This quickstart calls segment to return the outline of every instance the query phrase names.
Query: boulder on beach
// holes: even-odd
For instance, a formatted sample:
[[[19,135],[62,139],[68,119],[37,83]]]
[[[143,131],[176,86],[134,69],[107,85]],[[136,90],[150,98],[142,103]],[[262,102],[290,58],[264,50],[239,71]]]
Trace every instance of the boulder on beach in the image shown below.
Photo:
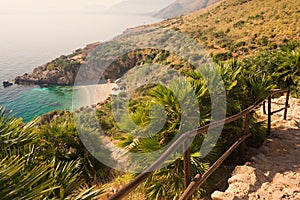
[[[13,85],[13,83],[11,83],[8,81],[4,81],[3,84],[4,88],[8,87]]]

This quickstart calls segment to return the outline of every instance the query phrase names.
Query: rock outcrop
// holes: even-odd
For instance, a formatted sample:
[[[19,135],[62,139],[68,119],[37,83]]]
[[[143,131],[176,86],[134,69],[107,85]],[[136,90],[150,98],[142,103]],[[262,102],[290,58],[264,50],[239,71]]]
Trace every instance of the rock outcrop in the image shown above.
[[[14,84],[8,81],[4,81],[3,84],[4,88],[8,87],[13,85]]]
[[[167,54],[158,50],[152,50],[148,49],[129,52],[113,61],[106,69],[103,69],[102,62],[103,57],[97,55],[99,50],[101,54],[101,48],[97,51],[95,48],[100,44],[98,43],[88,45],[88,46],[83,49],[79,49],[73,54],[66,56],[62,56],[48,63],[34,69],[33,73],[29,74],[25,73],[24,75],[15,78],[15,84],[27,84],[50,85],[73,85],[76,78],[77,84],[88,84],[88,80],[92,80],[91,84],[95,84],[94,80],[99,80],[99,82],[106,83],[108,79],[113,82],[118,79],[128,71],[135,66],[141,65],[145,62],[150,62],[161,59],[161,57]],[[88,56],[87,62],[83,60]],[[89,53],[94,50],[93,55]],[[76,75],[80,69],[80,74]],[[109,44],[103,44],[109,46]],[[108,58],[103,58],[108,60]]]
[[[75,81],[76,76],[81,65],[84,61],[84,59],[91,51],[97,47],[101,43],[93,43],[86,46],[85,48],[76,50],[74,53],[66,56],[62,56],[48,63],[38,67],[34,69],[33,73],[30,74],[26,73],[23,75],[15,78],[15,84],[27,84],[50,85],[73,85]]]

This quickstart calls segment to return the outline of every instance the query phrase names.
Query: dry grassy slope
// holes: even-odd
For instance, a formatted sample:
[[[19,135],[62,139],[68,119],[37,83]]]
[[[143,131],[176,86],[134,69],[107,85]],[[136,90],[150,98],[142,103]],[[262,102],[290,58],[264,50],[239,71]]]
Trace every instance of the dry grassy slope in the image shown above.
[[[215,53],[220,52],[232,52],[234,56],[241,56],[251,54],[257,51],[258,48],[265,48],[273,43],[279,44],[288,40],[300,40],[300,0],[224,0],[203,10],[178,18],[167,20],[159,24],[159,26],[170,27],[185,33],[192,37],[197,39],[201,43],[211,52]]]

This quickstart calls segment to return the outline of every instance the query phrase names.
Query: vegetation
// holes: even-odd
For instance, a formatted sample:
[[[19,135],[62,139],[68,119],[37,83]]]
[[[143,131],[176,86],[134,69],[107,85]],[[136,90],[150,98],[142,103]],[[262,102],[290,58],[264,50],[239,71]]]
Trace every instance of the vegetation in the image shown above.
[[[291,88],[293,96],[299,97],[300,79],[299,81],[300,73],[300,41],[292,41],[287,43],[286,43],[279,46],[275,49],[261,52],[254,56],[250,58],[246,58],[241,61],[241,65],[243,65],[247,70],[254,71],[262,72],[266,74],[266,76],[272,79],[272,82],[276,84],[278,88]]]
[[[73,143],[71,146],[80,144],[80,142],[74,134],[74,130],[69,120],[62,123],[55,122],[42,128],[36,126],[38,120],[36,119],[28,123],[23,123],[21,119],[17,119],[11,116],[2,108],[0,110],[0,176],[0,193],[1,199],[59,199],[93,199],[99,197],[105,190],[96,185],[96,182],[86,177],[87,172],[84,169],[86,165],[85,159],[91,159],[91,157],[85,158],[79,156],[70,158],[61,157],[62,149],[66,148],[68,144]],[[101,176],[96,180],[101,183]]]
[[[197,40],[201,44],[210,52],[214,55],[228,53],[237,58],[243,57],[255,54],[261,50],[272,49],[278,45],[286,43],[289,41],[300,41],[299,28],[299,20],[300,14],[299,10],[300,2],[297,0],[269,0],[265,1],[255,0],[226,0],[204,9],[179,18],[170,19],[156,25],[178,30]]]
[[[81,62],[79,61],[75,61],[75,60],[71,58],[75,56],[72,54],[68,56],[65,56],[63,55],[58,58],[57,58],[49,63],[48,62],[47,69],[50,70],[62,70],[66,72],[69,71],[78,70],[81,65]],[[76,54],[75,55],[76,57]]]
[[[177,99],[172,93],[176,88],[172,88],[172,92],[168,88],[158,85],[148,89],[148,93],[143,90],[144,95],[131,99],[130,116],[133,121],[140,126],[132,130],[129,123],[123,122],[121,127],[130,130],[131,136],[126,135],[115,125],[106,133],[116,136],[120,141],[120,146],[125,147],[133,152],[145,153],[161,149],[173,139],[177,134],[180,127],[180,106]],[[228,117],[241,111],[257,101],[266,97],[274,86],[271,81],[263,72],[259,73],[248,71],[235,61],[232,61],[227,63],[218,65],[218,71],[222,76],[225,84],[228,104],[227,113]],[[159,197],[169,197],[176,200],[183,190],[183,158],[179,158],[170,165],[156,172],[144,185],[143,190],[148,194],[147,199],[156,199]],[[223,134],[217,145],[209,155],[200,159],[200,150],[206,135],[196,137],[192,145],[192,155],[193,173],[204,173],[223,151],[229,145],[240,136],[242,124],[241,120],[225,127]],[[201,115],[198,124],[200,126],[209,122],[211,117],[211,101],[209,92],[201,73],[196,71],[190,71],[187,75],[190,84],[193,88],[197,97],[200,108]],[[156,134],[146,138],[139,138],[151,120],[148,115],[150,107],[154,104],[162,106],[165,110],[167,118],[163,129]],[[250,120],[250,127],[249,131],[254,134],[263,136],[264,133],[262,124],[256,122],[254,114]],[[100,117],[101,124],[107,124],[110,118]],[[186,99],[185,94],[181,98]],[[153,158],[147,157],[147,161]],[[114,134],[110,130],[115,130]],[[181,87],[180,91],[185,90]],[[178,87],[181,83],[176,84]],[[107,116],[111,116],[108,112]]]
[[[62,113],[56,120],[52,120],[37,127],[37,120],[27,123],[6,114],[5,110],[1,109],[0,121],[1,149],[0,175],[1,195],[4,199],[35,198],[40,199],[46,197],[56,198],[89,199],[100,195],[105,191],[98,186],[113,179],[118,173],[100,163],[91,155],[86,150],[77,133],[72,114],[67,112]],[[271,89],[275,87],[284,88],[291,85],[294,95],[299,95],[299,42],[290,42],[279,46],[273,50],[264,51],[254,56],[245,58],[241,60],[229,60],[225,62],[216,59],[216,66],[223,79],[225,85],[227,98],[227,115],[230,116],[239,112],[255,102],[266,97]],[[150,152],[164,147],[172,138],[176,137],[180,124],[180,107],[174,95],[169,89],[159,85],[149,85],[137,90],[130,103],[130,116],[139,127],[132,131],[133,135],[129,137],[113,122],[113,117],[110,112],[111,104],[106,104],[96,112],[102,128],[107,135],[117,141],[121,147],[133,152]],[[156,172],[139,190],[147,194],[147,199],[155,199],[165,196],[176,199],[181,193],[183,189],[183,157],[177,159],[170,165]],[[192,159],[193,173],[204,173],[208,168],[218,157],[236,138],[240,137],[242,121],[237,121],[225,127],[221,138],[211,153],[204,158],[200,158],[199,151],[205,136],[197,136],[192,145]],[[201,111],[199,126],[209,123],[211,116],[210,94],[203,78],[204,71],[196,71],[191,68],[183,71],[190,85],[195,92]],[[151,121],[149,110],[155,103],[165,108],[167,120],[162,130],[149,138],[143,138],[137,139]],[[264,124],[256,122],[256,115],[250,117],[249,127],[254,139],[264,137]],[[177,87],[183,83],[174,83],[173,91]],[[101,153],[109,155],[109,151],[103,149]],[[100,139],[96,136],[98,130],[94,130],[95,140]],[[165,52],[159,55],[171,55]],[[201,195],[201,189],[195,196]],[[123,128],[130,124],[123,123]],[[157,55],[152,58],[157,60]]]
[[[226,88],[227,104],[227,117],[236,114],[258,101],[267,97],[271,89],[276,88],[285,88],[290,87],[294,96],[299,95],[299,58],[300,42],[290,42],[280,45],[274,50],[265,50],[253,56],[238,60],[232,59],[225,62],[221,60],[215,60],[217,68],[223,79]],[[106,105],[97,111],[100,123],[104,128],[105,133],[109,136],[119,140],[119,145],[133,152],[151,152],[162,148],[172,139],[176,137],[180,124],[180,107],[174,93],[179,88],[182,83],[176,83],[171,92],[168,88],[158,85],[142,86],[131,98],[130,109],[130,117],[139,127],[132,129],[129,117],[121,123],[122,129],[115,123],[110,123],[113,119],[112,114],[110,112],[111,104]],[[140,190],[146,193],[147,199],[160,199],[159,197],[167,196],[176,200],[183,190],[183,158],[179,158],[170,165],[156,172],[152,177],[148,179]],[[214,150],[205,158],[199,158],[199,151],[205,135],[201,137],[199,135],[192,144],[192,155],[193,173],[203,173],[233,141],[239,138],[241,133],[242,121],[238,121],[228,125],[223,129],[223,133]],[[197,125],[201,126],[209,122],[211,117],[211,101],[207,86],[201,74],[205,74],[205,71],[196,71],[191,69],[183,72],[196,94],[201,112],[200,120]],[[165,108],[167,120],[163,129],[156,134],[148,138],[139,138],[144,132],[153,119],[149,118],[149,110],[154,104],[159,105]],[[253,134],[250,145],[257,146],[256,142],[261,142],[265,135],[264,123],[258,122],[254,113],[250,118],[249,129],[248,131]],[[122,130],[130,130],[131,136],[126,135]],[[200,193],[194,195],[200,195]]]
[[[293,96],[300,97],[300,65],[299,4],[299,0],[227,0],[205,10],[178,18],[170,19],[152,26],[166,27],[186,34],[195,39],[209,51],[214,59],[217,71],[222,77],[226,91],[227,102],[226,115],[230,116],[238,113],[254,103],[267,97],[272,88],[291,88]],[[26,123],[7,114],[4,109],[0,109],[0,195],[2,199],[90,199],[99,197],[104,191],[101,186],[120,174],[105,166],[94,158],[83,145],[77,133],[73,113],[63,112],[55,119],[50,120],[46,123],[37,125],[38,119]],[[121,110],[120,102],[108,102],[96,111],[102,129],[108,138],[129,152],[146,153],[161,149],[177,136],[181,126],[182,111],[180,102],[191,103],[186,100],[191,88],[194,92],[200,112],[197,121],[190,119],[186,123],[195,123],[200,127],[211,122],[212,112],[211,98],[205,77],[211,69],[211,65],[197,71],[187,60],[196,61],[202,58],[195,53],[184,59],[165,50],[143,49],[125,54],[113,62],[104,74],[105,78],[117,79],[134,66],[143,66],[142,73],[152,73],[145,63],[153,63],[169,66],[185,77],[187,82],[179,81],[171,83],[171,89],[159,84],[149,84],[136,89],[130,100],[128,117],[119,125],[115,121],[110,109],[117,103]],[[146,193],[146,199],[178,199],[183,190],[183,158],[179,157],[174,160],[168,160],[171,164],[159,170],[139,188],[139,193]],[[208,155],[201,158],[200,150],[206,135],[197,136],[191,145],[193,174],[204,172],[233,141],[241,136],[242,119],[224,127],[221,137]],[[80,52],[76,52],[73,56],[61,57],[48,64],[49,70],[77,68],[80,62],[72,59]],[[264,124],[257,121],[255,113],[251,113],[248,132],[254,135],[250,142],[255,143],[265,137]],[[112,59],[116,50],[126,47],[113,40],[106,48],[88,57],[88,61],[93,62],[102,61],[104,55],[110,55]],[[148,128],[152,121],[160,117],[156,110],[151,110],[154,105],[164,109],[165,119],[161,129],[144,137],[140,137],[152,130]],[[100,139],[97,134],[99,130],[95,128],[84,131],[96,141]],[[184,46],[184,41],[172,44],[183,52],[190,51],[189,47]],[[97,152],[109,156],[111,152],[106,149]],[[127,179],[131,179],[136,175],[122,174]],[[200,189],[194,197],[200,197],[204,189]],[[153,41],[142,38],[141,42],[149,44]],[[160,39],[162,44],[167,40],[168,35]],[[119,98],[125,98],[126,94],[120,93]],[[150,156],[143,159],[152,160],[156,159]],[[214,81],[216,76],[211,76],[209,81]],[[115,182],[124,182],[119,178]],[[132,126],[132,121],[139,126]],[[130,136],[124,132],[129,130]],[[86,112],[84,109],[76,112]],[[171,72],[168,76],[174,76]],[[154,75],[151,79],[156,80]]]

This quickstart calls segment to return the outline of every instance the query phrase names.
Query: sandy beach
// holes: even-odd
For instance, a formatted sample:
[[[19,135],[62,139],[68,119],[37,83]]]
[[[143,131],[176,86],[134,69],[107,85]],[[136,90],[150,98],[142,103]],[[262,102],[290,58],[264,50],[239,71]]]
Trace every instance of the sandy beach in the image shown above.
[[[81,86],[77,86],[74,88],[73,99],[73,107],[77,108],[86,106],[90,106],[95,105],[100,102],[103,101],[109,97],[109,95],[113,93],[113,88],[118,88],[117,84],[113,83],[109,83],[105,84],[91,85]]]

